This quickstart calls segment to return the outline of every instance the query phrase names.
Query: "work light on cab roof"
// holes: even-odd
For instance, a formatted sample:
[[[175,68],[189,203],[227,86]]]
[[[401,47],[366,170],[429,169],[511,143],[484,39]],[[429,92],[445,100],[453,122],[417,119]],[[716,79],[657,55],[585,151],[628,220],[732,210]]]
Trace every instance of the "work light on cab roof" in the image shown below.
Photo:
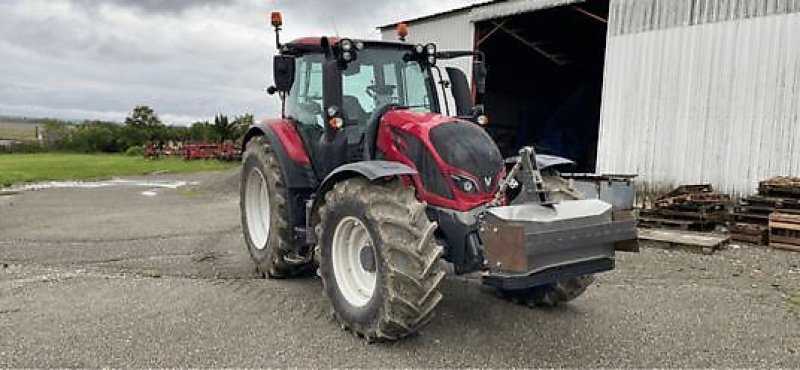
[[[400,41],[405,41],[406,38],[408,34],[408,30],[407,25],[406,23],[401,23],[397,24],[397,34]]]
[[[278,27],[282,26],[282,16],[280,12],[272,12],[271,15],[271,23],[274,27]]]

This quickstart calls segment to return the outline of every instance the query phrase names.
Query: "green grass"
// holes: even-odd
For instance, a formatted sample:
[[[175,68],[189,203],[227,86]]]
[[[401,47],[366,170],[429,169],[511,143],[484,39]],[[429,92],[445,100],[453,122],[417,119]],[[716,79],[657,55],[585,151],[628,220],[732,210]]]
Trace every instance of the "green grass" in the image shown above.
[[[231,169],[238,166],[239,162],[223,162],[212,160],[208,161],[202,160],[186,161],[182,159],[173,158],[154,160],[146,160],[141,157],[133,157],[110,154],[76,154],[48,153],[46,154],[10,154],[0,155],[0,186],[7,186],[18,183],[33,182],[52,180],[76,180],[109,178],[117,176],[151,174],[156,172],[175,173],[181,173]]]

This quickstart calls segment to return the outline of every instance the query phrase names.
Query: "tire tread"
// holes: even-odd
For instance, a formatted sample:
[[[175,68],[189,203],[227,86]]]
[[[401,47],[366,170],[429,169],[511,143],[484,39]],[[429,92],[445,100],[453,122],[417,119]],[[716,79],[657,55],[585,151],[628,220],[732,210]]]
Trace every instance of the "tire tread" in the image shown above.
[[[329,209],[345,198],[355,198],[367,205],[366,210],[367,218],[373,221],[383,243],[379,251],[385,268],[384,289],[386,293],[377,319],[367,326],[347,322],[337,312],[333,313],[347,330],[370,341],[389,341],[396,340],[416,332],[429,321],[442,296],[438,289],[446,275],[437,262],[444,249],[431,238],[425,243],[420,243],[421,239],[431,233],[429,229],[432,223],[425,213],[425,205],[416,199],[413,188],[406,187],[397,181],[382,184],[370,183],[363,179],[357,178],[342,181],[334,186],[325,196],[325,204],[320,207],[320,225],[326,225],[325,219],[330,215]],[[320,260],[318,273],[322,278],[324,286],[334,283],[325,279],[325,269],[326,248],[317,248],[317,255]],[[322,234],[328,231],[319,226],[316,230],[320,241],[324,240]],[[403,256],[404,264],[396,263],[397,256]]]

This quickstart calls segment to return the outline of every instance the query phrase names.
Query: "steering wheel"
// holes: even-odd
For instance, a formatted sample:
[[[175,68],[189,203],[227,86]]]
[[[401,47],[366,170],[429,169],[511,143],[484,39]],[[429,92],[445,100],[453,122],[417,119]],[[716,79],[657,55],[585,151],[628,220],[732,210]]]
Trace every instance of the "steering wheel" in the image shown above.
[[[366,92],[371,98],[375,98],[378,95],[389,96],[393,95],[397,85],[380,85],[374,84],[366,87]]]

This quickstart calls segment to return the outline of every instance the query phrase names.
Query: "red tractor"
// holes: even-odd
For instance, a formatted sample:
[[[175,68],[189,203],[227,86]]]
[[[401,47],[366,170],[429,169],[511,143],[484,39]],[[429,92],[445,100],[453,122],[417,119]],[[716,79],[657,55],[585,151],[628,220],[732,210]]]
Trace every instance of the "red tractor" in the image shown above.
[[[293,277],[315,267],[341,326],[368,340],[394,340],[415,332],[427,322],[442,296],[438,289],[445,276],[443,260],[452,264],[455,274],[479,273],[484,284],[495,287],[503,296],[528,305],[553,305],[579,297],[593,280],[591,274],[614,268],[614,244],[636,239],[633,221],[613,221],[611,205],[596,199],[583,199],[547,167],[569,161],[535,154],[530,146],[522,149],[519,156],[505,160],[484,128],[487,119],[475,105],[464,72],[445,67],[451,91],[457,110],[456,117],[441,113],[447,103],[439,100],[434,74],[442,77],[436,61],[459,57],[474,57],[476,93],[481,93],[486,72],[481,56],[471,51],[436,51],[436,45],[321,37],[279,43],[280,14],[272,13],[279,53],[274,58],[274,86],[267,90],[282,99],[282,116],[253,126],[245,136],[240,203],[244,237],[251,257],[262,274],[275,278]]]

